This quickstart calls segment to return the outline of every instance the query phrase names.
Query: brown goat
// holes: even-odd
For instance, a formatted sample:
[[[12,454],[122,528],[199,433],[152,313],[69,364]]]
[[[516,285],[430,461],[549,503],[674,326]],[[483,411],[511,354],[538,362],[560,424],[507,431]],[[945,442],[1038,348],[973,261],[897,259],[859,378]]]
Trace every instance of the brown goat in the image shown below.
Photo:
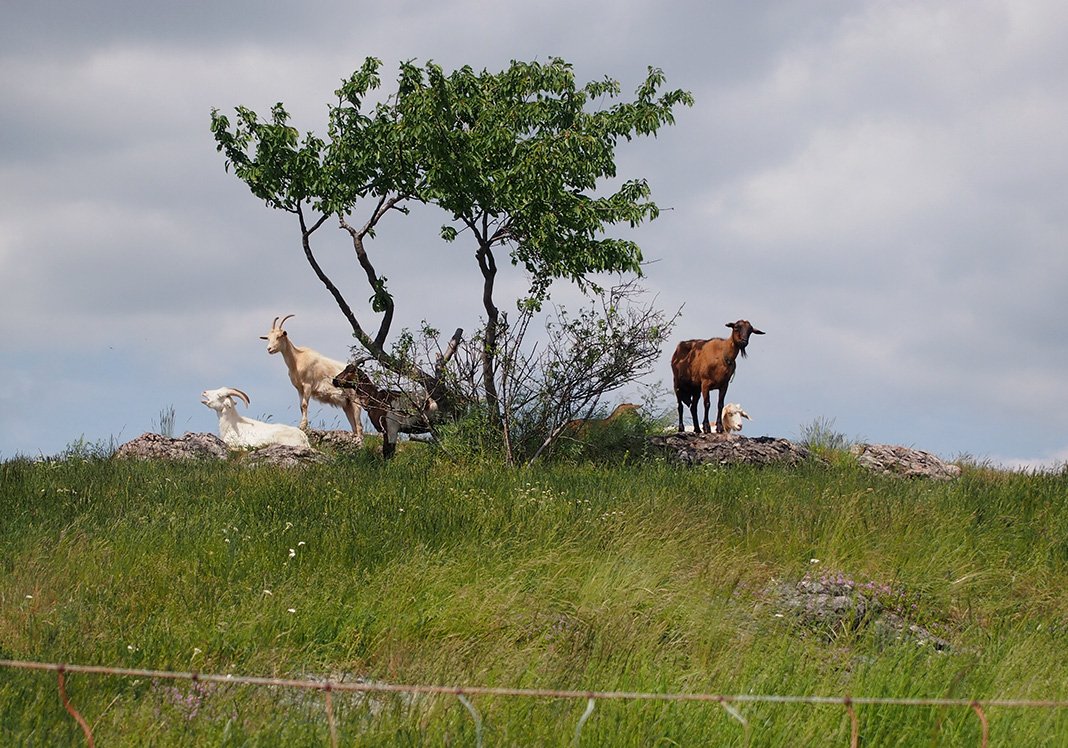
[[[580,438],[586,436],[592,431],[605,427],[622,418],[637,415],[640,407],[633,403],[622,403],[615,408],[610,415],[602,419],[573,419],[565,424],[560,432],[573,438]]]
[[[739,320],[733,323],[726,323],[727,327],[732,328],[732,334],[726,339],[722,338],[687,340],[679,343],[671,359],[674,388],[678,404],[678,430],[683,433],[683,405],[690,407],[695,432],[699,432],[697,412],[698,399],[703,397],[704,407],[703,433],[711,433],[709,420],[710,390],[719,390],[715,433],[723,433],[722,413],[728,386],[735,373],[737,356],[746,357],[746,349],[751,334],[764,335],[762,331],[755,328],[746,320]]]
[[[414,394],[379,388],[357,364],[349,364],[331,381],[335,387],[353,390],[362,403],[373,426],[383,435],[383,457],[388,460],[395,453],[398,433],[421,434],[430,432],[431,421],[438,409],[437,403],[427,396],[419,403],[419,397]]]

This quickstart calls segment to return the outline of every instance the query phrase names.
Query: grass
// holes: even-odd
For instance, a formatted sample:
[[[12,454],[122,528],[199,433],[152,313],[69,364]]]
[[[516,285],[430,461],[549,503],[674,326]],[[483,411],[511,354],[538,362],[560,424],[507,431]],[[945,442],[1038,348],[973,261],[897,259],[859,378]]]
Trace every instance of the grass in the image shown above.
[[[8,461],[0,472],[0,658],[220,673],[557,689],[919,697],[1066,699],[1068,693],[1068,474],[1000,473],[972,465],[954,483],[906,482],[869,475],[849,462],[791,469],[682,469],[651,459],[609,466],[554,464],[523,470],[433,460],[425,449],[409,448],[388,466],[368,455],[298,472],[220,464],[144,464],[83,455],[56,462]],[[71,674],[67,688],[101,745],[323,745],[328,732],[320,693]],[[775,591],[813,573],[832,573],[893,590],[909,601],[911,620],[934,630],[952,646],[944,651],[861,628],[817,629],[786,610]],[[455,697],[337,695],[334,699],[343,745],[474,744],[475,724]],[[581,745],[743,745],[741,726],[716,705],[600,701],[583,729]],[[62,707],[50,674],[0,669],[0,744],[78,744],[81,733]],[[969,709],[858,707],[863,745],[977,745],[980,723]],[[566,744],[586,704],[578,701],[477,697],[487,745]],[[751,726],[751,745],[848,744],[850,722],[840,706],[749,704],[738,707]],[[993,744],[1060,745],[1068,735],[1068,710],[989,709]]]

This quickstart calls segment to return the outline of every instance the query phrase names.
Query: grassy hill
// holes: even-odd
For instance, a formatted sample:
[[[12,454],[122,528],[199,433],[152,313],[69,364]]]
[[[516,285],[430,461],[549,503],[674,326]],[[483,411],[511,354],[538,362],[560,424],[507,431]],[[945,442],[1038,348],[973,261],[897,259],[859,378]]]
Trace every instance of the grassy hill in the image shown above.
[[[220,464],[150,464],[98,459],[0,464],[0,658],[201,672],[453,685],[641,691],[918,697],[1068,699],[1068,474],[1009,474],[971,466],[953,483],[907,482],[872,476],[841,458],[830,467],[683,469],[653,459],[612,466],[551,465],[524,471],[435,460],[425,450],[409,449],[388,466],[368,455],[298,472]],[[71,699],[93,727],[98,745],[327,745],[328,737],[321,693],[81,674],[66,679]],[[334,694],[341,745],[474,745],[475,724],[454,697]],[[743,745],[742,728],[715,704],[601,701],[583,728],[581,745]],[[54,674],[0,668],[0,744],[78,745],[82,735],[59,701]],[[487,745],[565,745],[586,704],[574,700],[475,697]],[[978,745],[980,723],[967,708],[858,707],[862,745]],[[751,745],[848,745],[850,722],[841,706],[748,704],[738,707],[752,727]],[[876,609],[897,617],[899,628],[874,625],[874,613],[844,621],[814,620],[787,604],[788,593],[803,579],[844,579]],[[993,745],[1063,745],[1068,738],[1068,709],[989,708]],[[907,632],[909,624],[948,643],[942,650]]]

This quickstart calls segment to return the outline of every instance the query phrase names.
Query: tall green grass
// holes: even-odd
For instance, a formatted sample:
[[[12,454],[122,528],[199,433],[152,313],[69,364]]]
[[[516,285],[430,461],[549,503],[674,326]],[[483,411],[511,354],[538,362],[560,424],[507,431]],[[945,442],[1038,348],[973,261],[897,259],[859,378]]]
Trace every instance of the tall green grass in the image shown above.
[[[847,463],[789,469],[679,468],[651,458],[610,466],[556,464],[523,470],[433,460],[425,450],[409,449],[388,466],[368,456],[293,472],[226,464],[171,465],[88,458],[50,462],[8,461],[0,467],[0,658],[241,674],[554,689],[969,698],[1068,698],[1068,473],[1025,475],[970,468],[954,483],[906,482],[875,477]],[[71,675],[67,688],[101,745],[326,745],[327,727],[321,694],[274,689]],[[817,630],[789,613],[777,591],[812,573],[834,573],[891,586],[908,594],[912,618],[951,643],[944,652],[868,628]],[[336,694],[334,698],[343,745],[474,744],[475,724],[456,698]],[[717,705],[600,701],[582,732],[582,745],[742,745],[742,727]],[[0,744],[79,744],[80,732],[58,700],[54,675],[0,669]],[[585,704],[569,700],[478,697],[486,745],[557,745],[569,743]],[[863,745],[977,745],[980,723],[968,709],[858,707]],[[841,707],[755,704],[739,707],[751,726],[751,745],[847,744],[850,722]],[[993,744],[1062,745],[1068,738],[1065,711],[1003,708],[988,710]]]

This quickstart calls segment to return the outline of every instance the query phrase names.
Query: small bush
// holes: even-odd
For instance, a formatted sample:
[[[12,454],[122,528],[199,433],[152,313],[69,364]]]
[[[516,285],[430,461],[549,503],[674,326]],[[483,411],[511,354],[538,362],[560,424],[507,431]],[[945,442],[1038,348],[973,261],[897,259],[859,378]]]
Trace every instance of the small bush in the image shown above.
[[[834,430],[835,419],[822,417],[817,418],[808,425],[803,425],[800,430],[800,443],[807,448],[818,453],[834,452],[847,450],[851,443],[843,433]]]
[[[155,424],[157,428],[157,433],[168,438],[174,438],[175,432],[175,417],[176,413],[174,405],[170,405],[160,410],[158,422]]]
[[[82,461],[105,460],[111,458],[118,449],[118,445],[114,437],[92,441],[87,440],[84,435],[71,442],[59,453],[53,458],[60,461]]]
[[[433,444],[447,459],[461,463],[471,462],[482,463],[488,460],[496,462],[502,458],[501,433],[490,424],[488,411],[483,407],[472,407],[459,419],[441,424],[435,428],[435,440]]]

